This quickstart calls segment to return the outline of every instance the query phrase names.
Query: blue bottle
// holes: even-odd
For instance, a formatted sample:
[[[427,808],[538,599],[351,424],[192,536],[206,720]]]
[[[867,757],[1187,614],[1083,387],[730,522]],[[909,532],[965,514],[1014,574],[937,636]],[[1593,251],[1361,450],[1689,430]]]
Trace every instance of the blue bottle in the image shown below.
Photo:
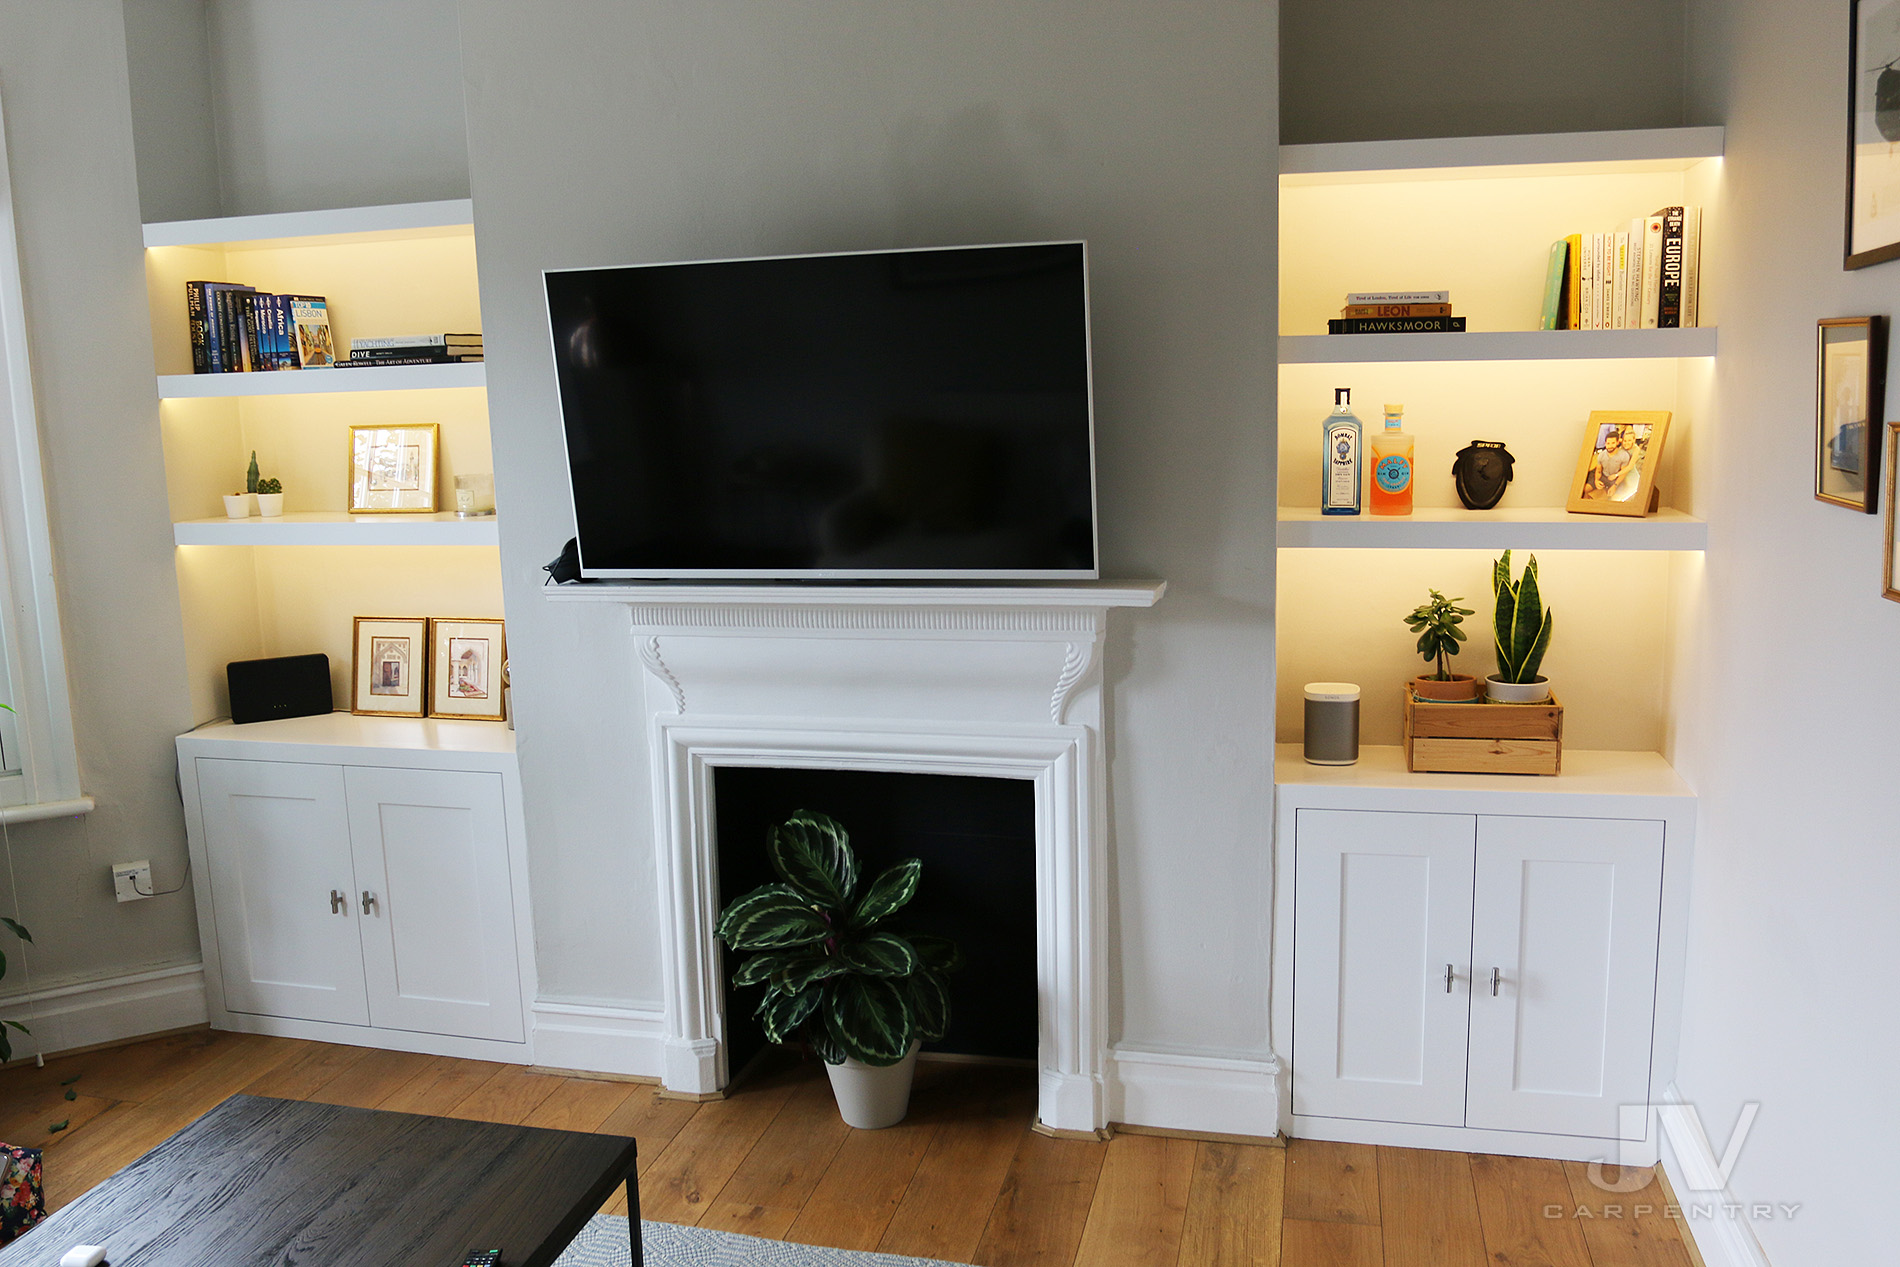
[[[1350,388],[1335,388],[1335,409],[1324,421],[1320,502],[1321,513],[1327,515],[1359,515],[1362,509],[1362,453],[1363,425],[1350,409]]]

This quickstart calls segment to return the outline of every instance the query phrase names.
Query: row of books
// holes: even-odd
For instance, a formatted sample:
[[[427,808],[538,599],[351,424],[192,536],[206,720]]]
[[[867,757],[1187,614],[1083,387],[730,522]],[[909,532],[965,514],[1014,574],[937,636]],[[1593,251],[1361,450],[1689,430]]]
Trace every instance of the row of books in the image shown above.
[[[194,373],[254,372],[328,366],[335,363],[326,299],[322,296],[269,294],[242,284],[191,280],[186,283],[186,301]]]
[[[1552,244],[1547,267],[1542,313],[1542,329],[1630,329],[1687,328],[1699,325],[1699,279],[1701,208],[1694,206],[1668,206],[1612,232],[1573,234]]]
[[[339,368],[461,363],[483,361],[482,335],[478,332],[365,337],[350,340],[350,357],[336,362]]]
[[[1466,317],[1453,315],[1449,291],[1349,292],[1339,318],[1328,320],[1328,334],[1418,333],[1465,332]]]

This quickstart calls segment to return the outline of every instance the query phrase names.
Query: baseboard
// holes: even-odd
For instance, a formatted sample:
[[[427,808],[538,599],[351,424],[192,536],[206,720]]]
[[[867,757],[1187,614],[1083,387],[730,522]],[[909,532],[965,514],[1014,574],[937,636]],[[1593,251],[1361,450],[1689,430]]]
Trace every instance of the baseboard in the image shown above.
[[[1719,1175],[1721,1164],[1705,1132],[1680,1126],[1674,1130],[1666,1119],[1659,1131],[1664,1184],[1681,1214],[1680,1226],[1703,1267],[1772,1267],[1750,1224],[1751,1211],[1726,1187],[1695,1187],[1693,1179],[1705,1184],[1721,1182],[1710,1177]],[[1664,1104],[1687,1104],[1678,1088],[1672,1083],[1664,1091]],[[1780,1211],[1770,1206],[1772,1215],[1779,1218]]]
[[[1213,1136],[1271,1138],[1279,1133],[1278,1061],[1272,1058],[1247,1059],[1140,1050],[1117,1046],[1111,1053],[1107,1079],[1108,1119],[1118,1123]]]
[[[0,1000],[0,1015],[28,1026],[32,1034],[10,1033],[14,1058],[118,1044],[132,1039],[204,1025],[208,1016],[202,963],[192,963],[14,994]]]
[[[661,1010],[595,1004],[541,997],[532,1004],[532,1046],[536,1065],[655,1079],[663,1073],[664,1014]]]

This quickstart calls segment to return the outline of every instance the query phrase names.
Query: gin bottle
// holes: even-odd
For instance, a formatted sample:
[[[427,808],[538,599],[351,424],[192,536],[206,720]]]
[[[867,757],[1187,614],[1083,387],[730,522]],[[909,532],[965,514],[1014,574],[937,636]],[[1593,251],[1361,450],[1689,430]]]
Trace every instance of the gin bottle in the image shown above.
[[[1335,388],[1335,408],[1324,420],[1320,501],[1321,513],[1327,515],[1358,515],[1362,508],[1362,423],[1352,412],[1350,406],[1350,388]]]

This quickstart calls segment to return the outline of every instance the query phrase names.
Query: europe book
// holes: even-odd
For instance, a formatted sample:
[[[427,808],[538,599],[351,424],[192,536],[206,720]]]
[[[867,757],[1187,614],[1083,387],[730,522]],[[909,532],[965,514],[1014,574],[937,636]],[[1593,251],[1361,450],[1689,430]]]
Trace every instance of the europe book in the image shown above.
[[[1683,243],[1683,206],[1662,207],[1657,213],[1663,223],[1657,328],[1680,328],[1682,323]]]

